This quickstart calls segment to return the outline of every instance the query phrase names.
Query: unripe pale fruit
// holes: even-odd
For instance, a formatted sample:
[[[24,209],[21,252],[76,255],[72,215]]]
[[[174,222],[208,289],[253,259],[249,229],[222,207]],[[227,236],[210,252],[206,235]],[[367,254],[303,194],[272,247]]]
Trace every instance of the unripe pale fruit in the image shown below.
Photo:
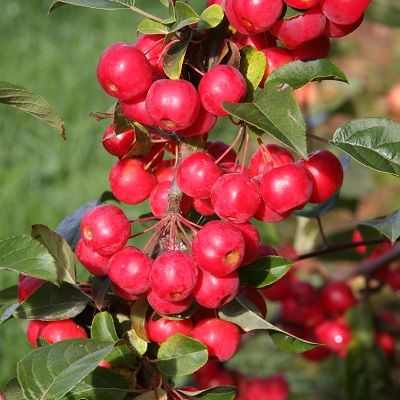
[[[164,300],[173,302],[182,300],[190,296],[197,282],[198,270],[192,256],[181,251],[170,251],[162,253],[155,261],[150,273],[150,278],[151,288],[158,296]]]
[[[115,132],[114,124],[111,124],[104,133],[102,138],[102,142],[103,146],[107,152],[117,157],[122,158],[127,154],[135,140],[135,128],[129,129],[117,135]]]
[[[339,190],[343,180],[343,168],[338,158],[334,154],[327,150],[319,150],[309,155],[309,160],[301,160],[299,163],[305,167],[313,178],[313,190],[309,201],[315,203],[319,203],[323,202],[332,196],[336,192]]]
[[[171,301],[164,300],[157,295],[153,290],[148,294],[147,299],[151,307],[157,312],[161,314],[168,315],[180,314],[188,309],[191,305],[193,301],[192,297],[190,296],[182,300],[176,301],[171,302]]]
[[[302,165],[296,164],[288,164],[273,169],[264,174],[261,180],[261,193],[264,201],[272,210],[280,214],[284,214],[293,210],[302,208],[310,199],[313,191],[313,181],[312,177],[306,169]]]
[[[146,98],[146,111],[153,120],[153,124],[170,131],[182,130],[188,128],[195,123],[200,114],[200,99],[196,89],[193,84],[185,80],[178,80],[160,79],[151,86]]]
[[[86,269],[92,274],[98,276],[103,276],[107,275],[108,269],[108,263],[111,257],[105,257],[95,252],[89,247],[85,243],[83,239],[80,239],[77,244],[75,249],[75,253],[77,258]]]
[[[110,280],[120,288],[129,293],[137,295],[145,293],[150,287],[149,275],[153,264],[153,260],[137,248],[129,246],[121,250],[112,256],[110,260],[108,273]]]
[[[257,211],[261,203],[261,198],[259,189],[257,184],[252,181],[252,179],[244,174],[238,173],[229,173],[220,177],[213,186],[211,194],[211,201],[216,214],[221,218],[231,222],[240,223],[247,222]]]
[[[156,182],[155,176],[144,169],[145,165],[142,161],[135,159],[124,159],[119,161],[111,168],[109,176],[109,180],[112,192],[117,199],[128,204],[136,204],[141,202],[148,198]]]
[[[193,257],[201,269],[210,273],[215,276],[220,277],[229,274],[238,268],[242,262],[245,250],[245,244],[242,233],[232,225],[221,221],[212,221],[201,227],[193,241],[192,248]]]
[[[87,246],[97,253],[105,257],[109,257],[124,247],[131,234],[130,223],[128,219],[120,208],[112,205],[101,205],[89,210],[84,216],[81,222],[81,235],[84,242]]]
[[[367,8],[371,1],[372,0],[320,0],[320,3],[323,14],[331,21],[337,24],[345,25],[349,25],[355,23],[363,14]]]
[[[211,357],[215,357],[222,362],[226,361],[232,357],[237,351],[240,345],[241,335],[239,327],[232,323],[216,318],[203,320],[196,324],[192,332],[193,337],[207,346],[209,355]]]
[[[209,112],[218,116],[225,116],[229,114],[222,109],[222,103],[226,102],[235,103],[241,102],[244,98],[247,92],[247,84],[242,74],[234,67],[227,65],[218,65],[206,73],[201,79],[198,90],[203,107]]]
[[[193,327],[192,321],[190,319],[180,320],[170,320],[163,318],[159,318],[154,320],[150,318],[147,322],[146,326],[149,339],[157,344],[161,344],[165,341],[171,336],[178,333],[183,335],[190,336],[192,331]]]
[[[149,126],[149,125],[153,125],[153,120],[147,112],[145,104],[146,100],[146,96],[140,98],[130,102],[120,102],[122,111],[127,118],[133,121],[138,122],[141,124]]]
[[[216,277],[204,271],[199,271],[199,276],[198,281],[193,293],[195,301],[204,307],[212,309],[220,308],[234,299],[239,289],[239,277],[236,271],[230,273],[221,277]]]
[[[40,330],[45,323],[44,321],[36,320],[31,320],[28,325],[27,330],[27,338],[33,347],[36,347],[36,340],[38,336],[38,334]]]
[[[355,305],[356,300],[351,289],[347,283],[343,282],[330,282],[322,289],[321,296],[322,305],[325,311],[326,312],[332,315],[338,315],[342,314],[351,307]]]
[[[43,339],[51,344],[70,339],[81,338],[87,338],[86,332],[81,326],[77,324],[71,319],[59,321],[46,321],[39,330],[38,337]]]
[[[97,74],[98,80],[103,89],[110,95],[122,101],[128,101],[143,96],[148,90],[153,82],[153,72],[150,63],[140,50],[131,45],[123,43],[115,43],[108,47],[103,53],[100,58],[97,69]]]
[[[214,184],[222,174],[220,167],[216,165],[212,157],[208,153],[202,152],[196,152],[185,158],[178,166],[176,174],[176,180],[178,185],[183,192],[190,197],[203,198],[209,198],[211,195],[211,190]]]

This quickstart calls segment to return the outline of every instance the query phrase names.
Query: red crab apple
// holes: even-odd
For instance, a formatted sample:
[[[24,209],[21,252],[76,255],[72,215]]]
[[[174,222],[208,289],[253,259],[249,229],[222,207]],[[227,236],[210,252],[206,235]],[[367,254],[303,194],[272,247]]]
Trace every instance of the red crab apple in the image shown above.
[[[324,35],[331,38],[340,38],[348,35],[354,31],[360,26],[363,21],[364,17],[363,13],[360,18],[358,20],[351,24],[341,25],[333,22],[328,19],[327,20],[326,26],[324,31]]]
[[[289,151],[282,147],[274,144],[260,145],[258,149],[254,152],[249,161],[249,166],[253,176],[263,175],[264,174],[273,168],[287,164],[293,163],[294,159],[292,155]]]
[[[225,154],[221,159],[221,163],[230,162],[235,163],[237,155],[236,152],[225,143],[221,141],[215,141],[208,141],[206,144],[206,149],[209,154],[216,160],[220,158],[223,154]]]
[[[77,324],[71,319],[56,321],[48,321],[44,322],[38,332],[38,337],[43,339],[51,344],[70,339],[79,338],[87,338],[87,334],[83,327]]]
[[[301,45],[291,50],[291,52],[294,60],[298,60],[315,59],[324,58],[328,57],[330,50],[331,43],[329,38],[325,36],[320,36],[320,37],[304,43]]]
[[[270,400],[287,400],[289,396],[289,386],[285,378],[281,375],[277,374],[278,375],[272,375],[266,378],[254,378],[249,381],[246,386],[246,392],[243,400],[267,399]]]
[[[249,264],[256,259],[260,242],[260,235],[257,228],[249,222],[238,224],[233,225],[236,229],[240,230],[243,236],[245,244],[245,251],[241,266],[245,266]]]
[[[39,331],[45,323],[44,321],[36,320],[31,320],[28,325],[27,330],[27,338],[29,342],[30,342],[32,346],[36,347],[36,340],[38,336]]]
[[[128,152],[135,140],[135,129],[133,128],[120,133],[116,135],[114,124],[111,124],[104,133],[102,138],[102,142],[103,146],[107,152],[117,157],[121,158],[125,156]]]
[[[216,318],[211,318],[198,322],[195,326],[192,333],[193,337],[207,346],[210,357],[215,357],[222,362],[226,361],[232,357],[237,351],[240,345],[241,335],[239,327],[232,323]]]
[[[130,223],[128,219],[120,208],[112,205],[101,205],[89,210],[84,216],[81,222],[81,235],[85,244],[95,252],[105,257],[108,257],[120,250],[124,247],[131,234]]]
[[[169,159],[171,160],[163,160],[157,164],[155,168],[154,167],[154,172],[156,179],[158,183],[169,181],[169,182],[172,181],[175,172],[174,169],[175,160]]]
[[[116,296],[117,296],[129,302],[132,302],[138,300],[143,295],[138,295],[129,293],[123,289],[119,287],[114,283],[113,286],[113,290]]]
[[[265,70],[261,81],[259,86],[263,88],[265,84],[267,77],[276,69],[283,65],[293,61],[293,57],[292,53],[288,50],[277,46],[268,48],[262,50],[266,57],[267,62]]]
[[[236,32],[231,38],[236,44],[239,48],[247,46],[251,46],[257,50],[261,50],[269,47],[276,46],[276,39],[269,32],[265,32],[254,35],[244,35],[238,32]]]
[[[321,1],[319,0],[283,0],[285,3],[291,7],[296,9],[303,10],[311,8],[317,5]]]
[[[349,25],[355,23],[363,14],[367,8],[371,1],[372,0],[320,0],[320,3],[323,14],[331,21],[337,24],[345,25]]]
[[[206,216],[210,216],[215,215],[215,213],[211,203],[211,199],[204,199],[194,198],[193,201],[193,208],[199,213]]]
[[[198,117],[194,123],[190,126],[184,130],[180,130],[177,132],[180,136],[185,137],[191,137],[196,136],[203,135],[207,133],[212,130],[215,125],[217,121],[217,117],[207,111],[202,107],[201,108],[200,113]]]
[[[323,322],[316,327],[316,335],[319,342],[325,344],[330,349],[340,354],[344,354],[351,339],[351,332],[348,326],[345,322],[338,320],[330,320]]]
[[[225,116],[229,114],[222,109],[222,103],[227,102],[234,103],[238,103],[243,100],[247,92],[247,84],[242,74],[234,67],[227,65],[218,65],[205,74],[201,79],[198,90],[203,107],[209,112],[218,116]]]
[[[182,130],[188,128],[195,123],[200,113],[200,99],[197,91],[193,84],[185,80],[181,79],[177,80],[161,79],[154,82],[147,94],[146,101],[146,110],[153,120],[153,124],[170,131]]]
[[[182,300],[176,301],[171,302],[171,301],[164,300],[158,296],[158,294],[151,290],[147,297],[147,299],[151,307],[157,312],[161,314],[170,315],[179,314],[187,310],[192,304],[193,300],[191,296],[186,298]]]
[[[165,341],[171,336],[178,333],[183,335],[190,336],[193,328],[193,324],[191,319],[179,320],[169,320],[164,318],[160,318],[156,319],[149,318],[146,326],[149,339],[157,344],[161,344]]]
[[[116,43],[109,46],[103,53],[100,58],[97,69],[97,74],[98,80],[103,89],[110,95],[122,101],[128,101],[143,96],[148,90],[153,82],[153,73],[152,68],[149,62],[142,52],[133,46],[125,43]]]
[[[382,349],[385,354],[387,358],[393,358],[395,354],[396,350],[396,341],[394,337],[390,334],[386,332],[377,332],[375,335],[375,340],[379,347]]]
[[[45,281],[42,280],[37,278],[20,274],[18,280],[18,302],[20,303],[27,298],[33,294]]]
[[[321,292],[321,300],[324,311],[332,315],[340,315],[350,308],[355,304],[356,300],[350,287],[347,283],[343,282],[331,282],[324,287]]]
[[[138,99],[136,99],[130,102],[121,102],[121,108],[123,113],[127,118],[131,120],[147,126],[153,125],[153,120],[147,112],[145,104],[146,100],[146,96],[145,96]]]
[[[86,269],[92,274],[98,276],[103,276],[107,275],[108,269],[108,264],[111,257],[105,257],[95,252],[89,247],[85,243],[83,239],[80,239],[77,244],[75,249],[75,253],[77,258]]]
[[[392,270],[388,273],[388,277],[387,280],[389,285],[392,289],[394,291],[400,291],[400,268],[397,268]]]
[[[140,160],[134,159],[124,159],[118,161],[112,168],[109,175],[109,180],[112,192],[117,199],[128,204],[136,204],[141,202],[148,198],[156,182],[154,175],[146,171],[144,163]]]

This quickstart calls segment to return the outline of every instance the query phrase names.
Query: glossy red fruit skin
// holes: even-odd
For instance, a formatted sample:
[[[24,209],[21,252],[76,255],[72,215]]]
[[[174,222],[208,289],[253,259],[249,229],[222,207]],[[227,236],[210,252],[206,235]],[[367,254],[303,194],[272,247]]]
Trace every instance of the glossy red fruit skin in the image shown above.
[[[261,289],[263,293],[269,300],[274,301],[281,301],[290,297],[290,292],[292,281],[292,277],[290,272],[273,284]]]
[[[300,304],[308,305],[311,304],[316,304],[318,301],[318,293],[316,289],[313,285],[308,282],[300,281],[292,282],[291,289],[291,296]]]
[[[324,31],[324,35],[331,38],[340,38],[348,35],[357,29],[362,23],[364,19],[364,14],[362,14],[360,18],[358,20],[351,24],[347,25],[343,25],[337,24],[333,22],[328,19],[327,20],[326,26]]]
[[[320,346],[313,349],[307,351],[301,354],[304,358],[310,361],[319,362],[320,362],[326,359],[332,355],[332,351],[328,348],[325,346]]]
[[[268,77],[273,71],[283,65],[293,61],[293,57],[292,53],[288,50],[277,46],[268,48],[262,50],[266,57],[267,62],[265,70],[263,76],[259,85],[259,87],[263,88]]]
[[[132,246],[128,246],[118,252],[111,257],[109,264],[108,276],[113,283],[128,293],[137,295],[145,293],[150,287],[149,275],[153,264],[153,260],[139,249]]]
[[[267,378],[254,378],[249,381],[246,386],[246,391],[245,395],[244,400],[263,399],[274,400],[287,400],[289,395],[289,386],[286,380],[282,375],[276,374],[271,376]]]
[[[253,176],[263,175],[270,170],[276,167],[292,163],[295,161],[291,153],[284,148],[280,146],[274,144],[260,145],[257,150],[254,152],[249,161],[249,167]]]
[[[279,214],[274,211],[263,201],[262,201],[259,208],[258,209],[254,216],[254,218],[260,221],[271,223],[276,223],[284,220],[290,216],[290,212]]]
[[[130,223],[123,211],[118,207],[111,205],[100,205],[88,211],[84,216],[81,222],[81,236],[85,244],[91,249],[97,253],[105,257],[109,257],[124,247],[131,234]]]
[[[216,318],[212,318],[210,319],[203,320],[196,324],[192,332],[193,337],[207,346],[210,357],[215,357],[222,362],[226,361],[232,357],[237,351],[240,345],[241,335],[239,327],[232,323]]]
[[[49,321],[44,323],[40,329],[38,333],[38,337],[42,338],[51,344],[70,339],[81,338],[86,338],[88,337],[85,330],[81,326],[77,324],[71,319],[56,321]]]
[[[150,149],[146,155],[140,159],[143,163],[145,165],[146,165],[151,162],[151,166],[155,166],[159,164],[158,163],[162,161],[165,150],[165,143],[155,143],[151,145]]]
[[[288,164],[272,169],[261,177],[261,191],[262,197],[266,204],[274,211],[279,214],[284,214],[293,210],[302,208],[310,199],[313,192],[313,178],[305,168],[299,164]]]
[[[199,276],[198,281],[193,293],[195,301],[204,307],[212,309],[219,308],[233,300],[239,289],[239,277],[236,271],[230,273],[221,277],[216,277],[204,271],[199,271]]]
[[[209,198],[211,195],[211,190],[216,181],[222,174],[220,167],[216,165],[212,157],[208,153],[202,152],[196,152],[185,158],[179,165],[176,172],[176,181],[181,190],[188,196],[198,198]]]
[[[191,296],[179,301],[175,301],[173,302],[164,300],[157,295],[154,291],[150,291],[147,297],[147,299],[151,307],[157,312],[164,315],[170,315],[179,314],[187,310],[192,304],[193,300]]]
[[[127,204],[136,204],[141,202],[148,198],[156,182],[155,176],[144,169],[145,165],[142,161],[135,159],[124,159],[118,161],[112,168],[110,171],[109,178],[110,185],[112,192],[117,199]]]
[[[181,79],[177,80],[161,79],[152,84],[148,92],[146,99],[146,110],[153,120],[153,124],[170,131],[182,130],[190,127],[200,115],[200,100],[199,95],[195,87],[190,82]]]
[[[163,253],[156,258],[150,273],[150,278],[151,288],[158,296],[167,301],[173,302],[182,300],[190,296],[197,282],[198,270],[193,258],[193,257],[188,254],[181,251],[169,251]]]
[[[182,137],[191,137],[195,136],[204,135],[213,129],[217,121],[217,117],[207,111],[202,107],[201,107],[199,116],[193,124],[184,130],[180,130],[176,133]]]
[[[208,141],[206,144],[206,149],[209,154],[216,160],[220,158],[225,152],[228,148],[229,150],[226,155],[224,155],[221,160],[221,164],[222,163],[230,162],[235,163],[237,155],[235,151],[233,149],[229,149],[228,145],[225,143],[221,141]]]
[[[356,300],[352,291],[348,284],[344,282],[331,282],[326,285],[322,290],[320,296],[322,305],[326,313],[336,316],[341,315],[355,304]]]
[[[392,290],[396,292],[400,291],[400,268],[396,268],[396,269],[390,271],[388,275],[387,281]]]
[[[75,254],[80,263],[92,274],[96,276],[103,276],[107,275],[108,271],[108,263],[111,257],[105,257],[95,252],[89,247],[85,243],[81,238],[77,244],[75,248]]]
[[[113,286],[113,290],[116,296],[117,296],[125,300],[130,302],[138,300],[140,298],[144,296],[142,295],[138,295],[129,293],[123,289],[118,286],[114,283]]]
[[[235,386],[236,383],[230,372],[222,368],[220,368],[213,374],[208,377],[205,377],[196,375],[199,371],[194,374],[194,378],[197,385],[199,389],[207,389],[211,387],[220,386]]]
[[[145,106],[146,96],[140,98],[130,102],[121,102],[121,108],[123,113],[127,118],[131,120],[147,126],[153,125],[153,121],[149,114],[148,114]]]
[[[104,133],[102,139],[102,143],[105,150],[112,155],[121,158],[125,156],[128,152],[130,148],[135,140],[135,132],[134,128],[128,130],[121,133],[117,135],[114,129],[114,124],[111,124]]]
[[[336,192],[339,190],[343,180],[343,168],[338,158],[334,154],[327,150],[319,150],[309,155],[309,160],[301,160],[300,164],[308,170],[313,179],[313,191],[309,201],[313,203],[319,203],[323,202],[332,196]]]
[[[298,60],[317,59],[324,58],[328,57],[330,50],[331,44],[329,38],[325,36],[320,37],[304,43],[296,48],[292,49],[292,55],[294,60]]]
[[[349,25],[355,23],[363,14],[367,8],[371,1],[372,0],[320,0],[320,3],[323,14],[331,21],[337,24],[344,25]]]
[[[234,67],[227,65],[218,65],[206,73],[201,80],[198,89],[202,105],[209,113],[219,116],[226,116],[229,114],[222,109],[222,102],[238,103],[243,100],[247,92],[247,84],[242,74]]]
[[[286,4],[293,8],[301,10],[305,10],[313,7],[317,5],[321,1],[319,0],[283,0]]]
[[[97,74],[98,80],[103,89],[111,96],[123,101],[128,101],[143,96],[148,90],[153,82],[153,72],[150,63],[140,50],[131,45],[119,42],[111,45],[103,52],[100,58],[97,69]]]
[[[33,347],[36,347],[36,340],[38,336],[38,334],[40,330],[45,323],[44,321],[35,320],[31,320],[28,325],[27,330],[27,338]]]
[[[304,12],[305,13],[286,19],[280,20],[272,27],[273,34],[279,38],[286,48],[293,49],[301,45],[306,42],[317,38],[323,34],[326,23],[326,17],[321,13],[321,9],[319,7],[315,7]]]
[[[215,213],[211,203],[211,199],[204,199],[194,198],[193,201],[193,208],[199,213],[206,216],[210,216],[215,215]]]
[[[232,25],[240,31],[249,34],[255,34],[265,32],[277,21],[281,14],[283,9],[283,4],[282,0],[226,0],[226,7],[230,7],[235,18],[235,20],[230,21]]]
[[[183,335],[190,336],[193,329],[193,324],[191,319],[179,320],[170,320],[163,318],[153,320],[150,318],[147,322],[146,326],[149,339],[157,344],[161,344],[165,341],[171,336],[178,333]]]
[[[259,244],[260,244],[260,235],[256,227],[248,222],[234,225],[235,229],[239,229],[243,236],[245,244],[245,251],[241,266],[245,266],[249,264],[255,260],[257,256]]]
[[[211,196],[211,201],[216,214],[221,218],[236,223],[240,223],[247,222],[257,211],[261,203],[261,198],[259,189],[257,184],[254,183],[250,177],[240,173],[228,173],[219,178],[215,183],[212,189]]]
[[[165,181],[171,182],[173,178],[175,173],[174,168],[175,160],[162,160],[154,169],[154,174],[158,183],[167,182]]]
[[[352,243],[361,242],[365,239],[362,236],[362,235],[359,230],[358,231],[357,229],[353,231],[352,236]],[[359,246],[354,248],[355,251],[360,254],[363,255],[365,254],[367,250],[367,246],[365,245],[361,245]]]
[[[29,276],[23,275],[24,274],[19,274],[18,283],[18,302],[21,303],[22,301],[26,299],[34,293],[41,285],[45,283],[45,281],[40,279]]]
[[[220,221],[210,221],[199,230],[192,243],[192,253],[194,259],[201,269],[217,277],[225,276],[234,271],[241,265],[245,250],[245,243],[242,233],[231,224]]]
[[[251,46],[257,50],[261,50],[270,47],[276,46],[276,39],[268,32],[258,34],[254,35],[244,35],[238,32],[237,32],[232,36],[231,40],[235,42],[238,47],[241,48],[247,46]]]
[[[325,316],[321,307],[316,303],[306,304],[302,304],[297,301],[294,297],[287,297],[282,303],[282,313],[284,320],[288,323],[300,325],[305,326],[313,327],[321,323],[325,320]]]
[[[315,330],[316,336],[320,343],[324,344],[330,349],[340,354],[344,354],[351,339],[351,332],[348,326],[345,322],[338,320],[328,320],[318,325]]]

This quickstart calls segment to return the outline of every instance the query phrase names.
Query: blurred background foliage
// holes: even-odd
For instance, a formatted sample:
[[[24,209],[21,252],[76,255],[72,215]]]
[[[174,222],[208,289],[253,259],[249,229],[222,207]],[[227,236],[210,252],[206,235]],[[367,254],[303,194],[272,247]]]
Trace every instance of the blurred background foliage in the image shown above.
[[[1,190],[0,239],[21,232],[29,233],[32,223],[43,223],[54,229],[63,218],[81,205],[98,197],[104,190],[108,190],[108,171],[114,160],[104,152],[99,140],[108,122],[98,122],[89,116],[89,111],[106,111],[112,104],[112,100],[104,94],[97,83],[96,68],[99,55],[111,43],[118,41],[134,42],[136,38],[136,27],[140,18],[128,11],[108,12],[75,7],[64,7],[47,16],[48,0],[16,0],[3,2],[0,17],[0,80],[15,83],[43,96],[59,111],[66,123],[67,137],[66,143],[48,127],[16,110],[0,105],[0,180]],[[319,135],[330,138],[336,128],[350,118],[358,116],[385,116],[400,120],[400,111],[390,107],[387,94],[396,83],[400,85],[400,30],[366,21],[357,32],[333,43],[332,58],[348,76],[351,85],[327,83],[310,87],[303,104]],[[376,173],[352,162],[347,172],[339,209],[325,216],[324,223],[328,234],[349,230],[353,219],[366,219],[387,214],[400,206],[400,187],[396,178]],[[335,361],[321,366],[305,365],[300,357],[277,352],[267,338],[258,336],[255,341],[247,343],[240,355],[232,363],[232,367],[243,366],[245,371],[260,374],[284,371],[293,385],[294,399],[314,399],[316,376],[323,377],[318,383],[328,399],[336,384],[331,378],[336,368]],[[25,321],[12,320],[0,329],[0,387],[15,375],[15,362],[30,350],[25,338]],[[262,227],[264,238],[275,245],[278,237],[289,243],[294,243],[298,249],[304,251],[314,246],[317,235],[315,222],[290,218],[288,222],[271,227]],[[375,5],[369,13],[372,19],[398,26],[400,17],[398,0],[374,0]],[[232,129],[221,122],[212,139],[233,137]],[[0,289],[16,283],[17,276],[12,273],[1,273],[0,278]],[[159,13],[163,11],[158,0],[137,2],[138,7],[144,4],[149,11]],[[142,210],[130,208],[129,215],[134,218]],[[203,6],[204,0],[189,1],[197,8]]]

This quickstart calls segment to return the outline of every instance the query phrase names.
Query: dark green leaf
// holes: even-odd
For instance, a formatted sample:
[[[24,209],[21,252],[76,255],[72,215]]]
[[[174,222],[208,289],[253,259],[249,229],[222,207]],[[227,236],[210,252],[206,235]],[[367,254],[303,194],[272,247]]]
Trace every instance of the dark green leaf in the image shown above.
[[[33,320],[42,320],[47,321],[68,319],[76,316],[84,310],[88,302],[88,297],[75,287],[67,283],[63,283],[58,287],[49,282],[42,285],[28,298],[21,303],[13,315],[17,318]]]
[[[276,346],[282,350],[299,353],[309,350],[317,346],[318,344],[306,341],[288,333],[273,325],[259,316],[255,310],[255,306],[247,299],[239,294],[235,299],[220,309],[218,313],[220,318],[233,323],[241,327],[244,331],[248,332],[254,330],[267,330]]]
[[[130,318],[132,326],[138,336],[145,341],[150,342],[147,335],[146,324],[146,316],[148,308],[148,303],[146,298],[140,298],[133,303],[131,307],[130,314]]]
[[[104,342],[92,339],[73,339],[55,343],[55,344],[35,349],[20,360],[17,365],[17,370],[18,380],[22,388],[23,394],[27,400],[57,400],[63,396],[72,389],[83,379],[96,368],[99,363],[108,355],[115,344],[108,342]]]
[[[241,55],[240,64],[240,72],[242,73],[246,80],[248,92],[247,93],[247,99],[251,99],[255,89],[257,88],[262,79],[266,66],[267,62],[265,54],[261,51],[257,50],[251,46],[246,46],[240,50]]]
[[[59,282],[65,281],[74,284],[76,281],[75,260],[75,256],[70,246],[61,236],[54,232],[44,225],[32,225],[31,236],[45,246],[53,257],[56,263],[57,273]]]
[[[97,308],[101,311],[109,305],[109,301],[106,297],[111,284],[110,280],[107,276],[103,277],[94,276],[91,278],[92,290],[92,297],[95,304]]]
[[[400,177],[400,123],[381,118],[371,118],[367,119],[360,119],[347,122],[336,131],[333,137],[332,143],[339,148],[343,150],[362,164],[373,169],[395,175]]]
[[[175,32],[183,28],[183,27],[197,23],[200,19],[199,16],[189,4],[183,1],[177,1],[175,5],[175,16],[176,20],[173,26],[169,31],[169,33]]]
[[[140,32],[144,34],[163,34],[165,35],[169,33],[169,27],[166,25],[161,23],[147,18],[147,19],[142,20],[140,24],[138,26],[137,31]]]
[[[17,300],[18,296],[18,287],[19,286],[15,285],[14,286],[4,289],[0,291],[0,305],[7,303],[11,301]]]
[[[183,390],[178,390],[178,392],[182,394],[186,397],[190,399],[213,400],[234,400],[236,396],[237,392],[236,387],[230,386],[218,386],[207,389],[191,392]]]
[[[79,400],[83,399],[88,400],[120,400],[125,399],[126,395],[129,390],[129,383],[127,379],[120,374],[107,368],[101,368],[97,368],[76,385],[63,399],[68,400]]]
[[[400,208],[391,214],[385,217],[364,221],[356,221],[357,225],[362,225],[372,227],[386,237],[393,243],[400,237]]]
[[[332,196],[322,203],[316,204],[309,203],[301,210],[295,211],[294,214],[302,217],[311,218],[316,218],[323,215],[327,213],[333,209],[337,203],[339,199],[339,191],[332,195]]]
[[[293,264],[290,261],[278,256],[267,256],[253,262],[253,263],[238,269],[241,286],[249,286],[259,288],[261,288],[271,284],[277,281],[285,275]]]
[[[370,21],[393,27],[400,27],[400,20],[399,16],[400,12],[400,3],[396,0],[375,0],[369,5],[366,11],[366,18]]]
[[[317,59],[319,60],[301,61],[295,61],[284,65],[273,71],[267,78],[267,82],[284,83],[290,85],[293,89],[297,89],[305,85],[310,82],[328,80],[335,80],[344,82],[348,82],[346,77],[342,71],[330,61],[326,59]]]
[[[107,10],[111,10],[126,9],[135,4],[135,0],[125,0],[127,1],[119,0],[56,0],[50,5],[49,13],[59,7],[67,4],[72,5],[90,8]]]
[[[271,83],[266,84],[263,90],[259,92],[252,103],[241,103],[237,104],[229,103],[224,103],[223,108],[234,117],[244,121],[257,128],[262,132],[271,134],[278,140],[291,148],[304,158],[307,158],[306,123],[297,103],[293,97],[292,88],[286,85]]]
[[[0,269],[11,270],[41,279],[47,280],[53,282],[57,282],[57,273],[56,262],[47,249],[40,243],[27,235],[20,234],[0,241]]]
[[[66,139],[64,122],[60,116],[50,105],[44,98],[21,87],[7,82],[0,81],[0,103],[2,103],[16,108],[37,118],[48,125],[56,129],[63,138]]]
[[[202,12],[200,16],[200,20],[197,25],[197,29],[209,29],[214,28],[219,25],[222,21],[224,17],[224,12],[221,6],[217,4],[214,4],[209,7],[208,7]]]
[[[178,377],[192,374],[206,363],[208,358],[208,350],[201,342],[181,334],[174,334],[167,339],[159,348],[157,359],[157,366],[160,372],[165,375]]]
[[[7,383],[2,392],[0,392],[0,396],[3,393],[5,397],[5,400],[22,400],[23,398],[22,390],[18,382],[17,378],[13,378],[12,380]]]
[[[181,75],[183,63],[189,43],[190,42],[177,41],[170,46],[167,51],[164,57],[163,64],[163,68],[166,75],[171,79],[179,79]]]

